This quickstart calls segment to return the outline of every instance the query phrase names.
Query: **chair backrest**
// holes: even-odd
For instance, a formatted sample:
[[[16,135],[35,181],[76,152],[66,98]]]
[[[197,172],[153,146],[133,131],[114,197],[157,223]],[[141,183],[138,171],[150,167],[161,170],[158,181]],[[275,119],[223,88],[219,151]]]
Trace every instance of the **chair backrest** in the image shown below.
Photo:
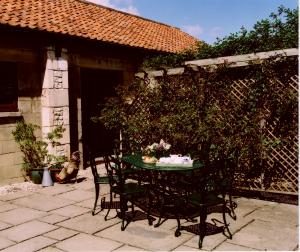
[[[114,139],[114,147],[113,152],[114,156],[120,159],[122,156],[127,155],[132,153],[130,146],[130,145],[127,141],[123,140],[116,139],[115,141]]]
[[[110,155],[105,155],[104,157],[105,167],[107,172],[108,180],[109,178],[109,183],[111,187],[114,186],[119,185],[122,179],[121,173],[120,168],[121,170],[121,164],[118,158],[115,157]]]
[[[91,168],[94,179],[95,182],[99,180],[100,177],[98,173],[95,159],[94,155],[90,152],[88,148],[86,148],[87,151],[89,164]]]

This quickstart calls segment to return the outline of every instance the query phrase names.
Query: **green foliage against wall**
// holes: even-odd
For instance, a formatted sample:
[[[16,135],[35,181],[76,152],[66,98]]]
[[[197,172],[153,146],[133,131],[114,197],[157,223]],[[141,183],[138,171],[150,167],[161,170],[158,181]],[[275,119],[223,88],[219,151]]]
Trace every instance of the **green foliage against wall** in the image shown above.
[[[16,123],[16,129],[12,133],[15,140],[19,145],[20,149],[23,154],[23,162],[22,166],[24,171],[27,173],[32,170],[38,170],[42,169],[46,166],[50,166],[51,164],[64,163],[68,159],[64,156],[58,156],[48,153],[47,145],[51,145],[53,147],[61,144],[57,140],[61,139],[65,130],[62,126],[55,127],[52,131],[48,133],[45,140],[39,139],[35,136],[35,131],[41,128],[38,125],[27,123],[22,120]]]
[[[274,168],[278,163],[274,162],[272,166],[267,166],[268,157],[273,148],[288,147],[294,145],[294,138],[297,134],[298,100],[297,91],[287,84],[291,77],[297,74],[298,61],[297,57],[267,59],[261,64],[254,64],[241,68],[231,68],[227,65],[222,65],[215,69],[199,68],[197,72],[187,67],[183,75],[170,76],[166,75],[156,79],[156,84],[150,83],[146,78],[145,82],[136,80],[131,86],[119,86],[117,90],[118,96],[107,100],[106,105],[99,118],[107,128],[121,130],[124,139],[128,140],[135,151],[152,143],[163,139],[172,145],[171,152],[175,153],[188,154],[205,162],[209,162],[219,158],[234,159],[238,158],[239,162],[243,167],[243,173],[246,178],[257,178],[263,175],[263,183],[266,187],[274,180],[282,175],[279,170]],[[242,95],[236,96],[233,92],[233,87],[238,88]],[[241,79],[247,85],[236,86]],[[271,127],[272,139],[268,136]]]
[[[178,66],[183,63],[183,61],[199,59],[213,58],[217,57],[244,54],[290,48],[298,48],[298,8],[292,10],[281,5],[278,9],[277,13],[272,13],[269,18],[259,21],[254,25],[253,29],[248,31],[242,27],[238,32],[230,34],[222,39],[218,39],[213,45],[199,43],[198,49],[194,51],[187,51],[180,54],[158,55],[144,61],[143,68],[153,68],[155,69],[159,67],[173,67]]]
[[[184,74],[172,76],[165,75],[156,79],[156,83],[150,83],[147,77],[144,81],[136,80],[130,85],[117,87],[117,97],[108,99],[104,108],[98,118],[108,129],[121,130],[124,139],[130,142],[133,151],[138,151],[149,144],[163,139],[172,145],[171,152],[185,154],[189,154],[194,158],[198,158],[206,163],[219,158],[239,160],[237,166],[245,181],[259,179],[262,189],[268,188],[273,182],[286,176],[278,160],[269,160],[270,154],[275,149],[298,149],[295,145],[295,139],[298,135],[298,87],[288,84],[294,76],[297,80],[298,68],[298,57],[280,57],[269,59],[259,63],[255,62],[250,62],[249,66],[233,68],[226,64],[220,65],[216,68],[203,68],[199,67],[197,71],[186,67]],[[235,55],[281,49],[298,47],[298,9],[292,10],[280,6],[277,13],[271,13],[270,18],[258,22],[252,30],[248,31],[243,28],[238,32],[218,41],[212,46],[200,43],[197,51],[189,51],[179,54],[160,55],[144,62],[143,68],[150,68],[159,69],[181,65],[183,61],[206,58]],[[291,167],[297,171],[297,167]]]

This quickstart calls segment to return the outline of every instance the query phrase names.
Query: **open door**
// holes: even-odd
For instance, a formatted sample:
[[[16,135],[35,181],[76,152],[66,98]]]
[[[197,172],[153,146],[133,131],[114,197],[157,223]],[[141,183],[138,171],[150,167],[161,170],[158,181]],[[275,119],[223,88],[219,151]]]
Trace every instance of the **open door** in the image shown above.
[[[113,148],[113,140],[117,138],[119,133],[106,130],[104,126],[100,123],[95,123],[91,121],[91,117],[98,115],[104,104],[105,98],[110,97],[115,95],[115,87],[119,84],[123,82],[123,75],[122,71],[106,70],[93,69],[85,68],[81,68],[82,104],[82,141],[84,146],[88,146],[90,150],[98,156],[103,156],[103,154],[107,152],[111,152]],[[85,155],[87,154],[83,153],[84,157],[84,160],[86,160]]]

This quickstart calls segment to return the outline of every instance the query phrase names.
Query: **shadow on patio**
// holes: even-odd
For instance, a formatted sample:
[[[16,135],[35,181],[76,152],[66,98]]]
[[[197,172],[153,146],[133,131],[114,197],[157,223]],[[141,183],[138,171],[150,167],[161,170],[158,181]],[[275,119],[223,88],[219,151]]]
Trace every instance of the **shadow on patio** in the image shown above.
[[[92,217],[91,211],[94,203],[94,185],[90,169],[80,171],[80,182],[72,184],[56,184],[51,187],[44,187],[38,186],[31,188],[32,191],[19,190],[15,192],[0,196],[0,248],[4,251],[124,251],[132,250],[145,251],[198,251],[198,236],[182,231],[181,237],[175,237],[174,232],[176,225],[176,220],[168,220],[157,228],[148,225],[147,220],[138,221],[130,224],[124,232],[120,230],[120,220],[116,218],[104,222],[105,210]],[[298,250],[298,206],[241,197],[235,197],[238,207],[236,208],[237,220],[235,221],[229,218],[230,228],[233,234],[233,239],[229,240],[221,233],[210,235],[205,237],[202,250],[229,250],[234,251],[249,250]],[[108,194],[108,185],[101,185],[101,197]],[[207,221],[211,222],[212,218],[221,219],[219,214],[215,213],[208,216]],[[115,216],[115,211],[111,210],[111,216]]]

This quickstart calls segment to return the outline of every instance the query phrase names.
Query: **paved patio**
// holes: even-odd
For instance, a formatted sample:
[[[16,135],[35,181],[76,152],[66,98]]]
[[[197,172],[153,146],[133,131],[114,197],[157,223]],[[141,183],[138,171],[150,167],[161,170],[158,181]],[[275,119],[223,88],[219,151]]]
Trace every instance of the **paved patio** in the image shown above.
[[[94,216],[90,215],[94,200],[94,187],[90,169],[80,172],[81,182],[74,184],[55,184],[54,186],[42,188],[41,186],[34,192],[21,190],[4,196],[0,196],[0,251],[20,251],[24,252],[31,251],[51,252],[68,251],[159,251],[198,251],[198,236],[182,231],[181,237],[175,237],[176,220],[169,220],[157,228],[148,225],[147,220],[131,222],[124,232],[120,230],[120,220],[116,218],[104,222],[104,211]],[[236,222],[229,217],[230,229],[233,234],[233,239],[229,240],[222,234],[205,236],[202,250],[207,251],[215,250],[219,251],[276,250],[280,251],[287,250],[298,250],[298,206],[246,198],[236,198],[235,201],[239,204],[236,210],[237,218]],[[101,186],[101,196],[108,194],[108,186]],[[220,214],[209,215],[208,221],[213,217],[221,219]],[[110,214],[115,214],[113,209]]]

